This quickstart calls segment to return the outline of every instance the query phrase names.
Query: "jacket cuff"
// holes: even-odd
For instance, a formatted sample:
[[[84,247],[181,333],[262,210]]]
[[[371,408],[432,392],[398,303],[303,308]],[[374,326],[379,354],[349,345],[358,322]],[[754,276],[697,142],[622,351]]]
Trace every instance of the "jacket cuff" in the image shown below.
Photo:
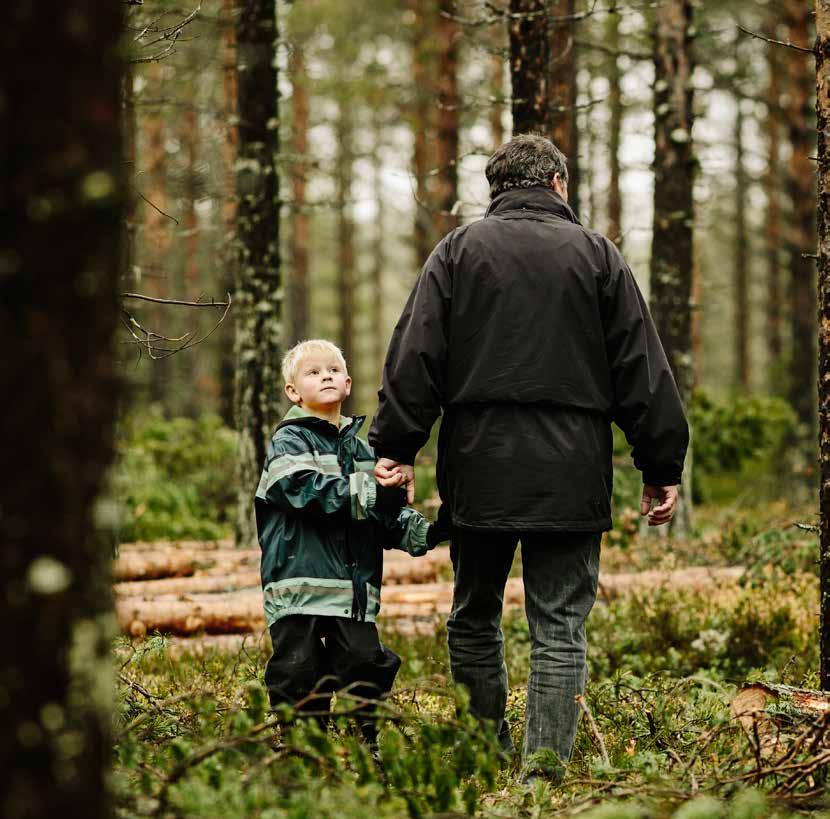
[[[392,460],[400,464],[407,465],[414,465],[415,458],[417,454],[417,450],[413,451],[407,449],[391,447],[375,446],[374,449],[376,459],[385,458]]]
[[[664,470],[648,468],[643,470],[642,476],[644,485],[659,486],[672,486],[681,484],[682,472],[677,471],[676,469]]]
[[[375,507],[377,496],[377,485],[373,476],[365,472],[357,472],[349,475],[351,518],[356,521],[366,520],[370,509]]]

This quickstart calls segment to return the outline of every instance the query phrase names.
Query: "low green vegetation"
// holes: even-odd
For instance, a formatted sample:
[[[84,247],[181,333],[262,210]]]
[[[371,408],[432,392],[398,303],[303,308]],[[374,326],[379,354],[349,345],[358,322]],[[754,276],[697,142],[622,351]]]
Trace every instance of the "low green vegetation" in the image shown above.
[[[335,700],[337,715],[327,726],[283,712],[270,713],[261,679],[268,650],[255,638],[237,651],[186,649],[176,640],[117,641],[116,790],[119,816],[260,817],[270,819],[458,816],[527,817],[586,817],[590,819],[785,819],[797,816],[830,817],[825,791],[828,717],[800,726],[802,740],[786,734],[780,753],[761,755],[758,742],[730,714],[730,704],[743,683],[755,680],[816,688],[818,607],[816,510],[784,499],[747,502],[746,483],[776,462],[789,421],[786,410],[736,408],[732,414],[698,397],[699,485],[717,487],[716,500],[696,507],[695,532],[687,542],[640,537],[634,508],[639,498],[637,475],[624,465],[617,469],[615,492],[616,529],[603,542],[603,570],[611,572],[733,565],[746,567],[741,578],[696,591],[663,585],[598,601],[589,621],[590,680],[572,764],[562,785],[522,782],[520,760],[503,758],[488,727],[478,725],[466,711],[464,693],[451,687],[444,624],[438,621],[424,633],[402,633],[382,623],[383,640],[404,659],[394,694],[384,705],[379,760],[374,760],[356,734],[347,714],[356,704],[344,693]],[[214,418],[166,421],[154,415],[127,424],[116,487],[124,512],[122,540],[226,535],[233,501],[226,478],[234,437]],[[507,709],[516,745],[520,747],[530,649],[527,625],[520,612],[510,611],[504,621],[510,693]],[[429,509],[434,491],[425,472],[418,499]],[[618,437],[615,459],[627,458],[627,445]],[[719,456],[732,472],[716,472]],[[748,438],[742,425],[758,424]]]

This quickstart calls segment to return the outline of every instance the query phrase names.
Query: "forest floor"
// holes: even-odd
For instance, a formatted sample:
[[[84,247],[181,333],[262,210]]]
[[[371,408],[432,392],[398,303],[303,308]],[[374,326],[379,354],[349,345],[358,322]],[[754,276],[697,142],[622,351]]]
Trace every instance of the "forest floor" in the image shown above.
[[[814,509],[778,503],[698,508],[695,535],[683,543],[640,537],[632,515],[603,540],[602,572],[606,578],[648,572],[649,582],[601,596],[588,624],[590,678],[573,758],[562,785],[523,784],[520,760],[501,758],[491,735],[466,714],[463,692],[451,688],[442,610],[385,620],[379,624],[384,641],[404,659],[393,697],[385,705],[379,765],[356,738],[346,715],[356,704],[346,693],[336,698],[337,719],[323,732],[314,721],[293,721],[288,713],[270,714],[261,678],[269,647],[258,631],[225,643],[154,635],[132,611],[122,618],[122,629],[135,635],[117,641],[116,791],[120,815],[243,817],[488,816],[544,817],[551,816],[712,818],[830,816],[830,801],[825,798],[826,767],[830,754],[830,716],[771,698],[757,720],[736,720],[729,708],[747,681],[816,688],[818,661],[818,550]],[[510,690],[508,713],[515,744],[520,748],[529,660],[529,634],[520,607],[506,612],[504,627]],[[744,570],[696,584],[665,581],[688,567],[732,567]],[[426,579],[433,584],[450,579],[445,563]],[[391,599],[403,593],[399,584],[383,592]],[[118,598],[138,601],[133,587]],[[419,626],[401,629],[400,619]],[[196,632],[205,624],[189,620]],[[521,574],[518,556],[512,574]]]

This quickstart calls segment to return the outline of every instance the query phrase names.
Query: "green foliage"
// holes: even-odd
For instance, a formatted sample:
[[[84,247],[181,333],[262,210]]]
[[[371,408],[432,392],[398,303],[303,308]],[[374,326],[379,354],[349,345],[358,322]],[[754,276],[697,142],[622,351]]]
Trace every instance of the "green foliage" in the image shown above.
[[[156,409],[144,415],[128,418],[120,430],[118,441],[119,456],[114,477],[114,491],[122,512],[120,539],[126,541],[166,538],[216,538],[228,536],[234,501],[232,476],[235,453],[235,434],[223,426],[218,416],[206,415],[196,420],[185,418],[165,419]]]
[[[705,498],[707,482],[724,473],[740,473],[749,467],[755,470],[765,469],[779,474],[783,460],[785,443],[796,427],[795,413],[787,402],[777,397],[736,395],[728,401],[717,402],[702,390],[697,390],[692,399],[690,421],[693,432],[694,466],[697,492]]]

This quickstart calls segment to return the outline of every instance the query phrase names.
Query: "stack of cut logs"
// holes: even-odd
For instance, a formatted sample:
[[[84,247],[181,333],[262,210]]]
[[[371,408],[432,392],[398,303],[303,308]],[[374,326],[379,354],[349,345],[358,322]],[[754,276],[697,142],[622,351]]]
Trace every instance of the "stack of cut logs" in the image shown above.
[[[235,549],[230,541],[207,542],[181,541],[123,544],[114,565],[116,607],[120,629],[126,634],[137,637],[155,632],[183,636],[202,634],[220,635],[261,633],[264,627],[259,571],[260,549]],[[438,548],[424,557],[414,558],[400,551],[385,551],[381,618],[408,632],[434,629],[438,615],[447,615],[452,601],[452,583],[440,577],[450,577],[448,548]],[[719,581],[738,579],[741,568],[693,568],[670,572],[656,571],[601,576],[599,597],[606,600],[621,593],[668,585],[675,587],[701,588]],[[522,606],[525,601],[521,578],[510,578],[505,593],[506,607]]]

